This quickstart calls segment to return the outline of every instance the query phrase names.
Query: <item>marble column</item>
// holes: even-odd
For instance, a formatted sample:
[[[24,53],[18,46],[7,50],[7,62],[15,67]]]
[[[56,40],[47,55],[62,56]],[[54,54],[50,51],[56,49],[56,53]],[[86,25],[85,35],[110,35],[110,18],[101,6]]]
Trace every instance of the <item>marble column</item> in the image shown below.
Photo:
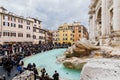
[[[108,37],[111,33],[110,32],[110,13],[109,9],[110,1],[112,0],[106,0],[106,34]]]
[[[120,32],[120,0],[113,0],[113,26],[114,32]]]
[[[106,2],[106,19],[105,17],[106,21],[106,30],[105,43],[106,47],[107,46],[111,45],[111,41],[110,34],[111,36],[110,27],[110,13],[109,9],[110,1],[112,0],[106,0],[105,4]]]
[[[112,41],[112,45],[117,46],[119,45],[120,47],[120,0],[113,0],[113,32],[114,32],[113,36],[114,34],[113,39],[115,40]]]
[[[100,45],[103,45],[108,46],[109,44],[109,37],[110,31],[109,18],[109,11],[108,7],[109,3],[107,2],[110,0],[102,0],[102,24],[101,31],[102,35],[100,41]]]
[[[101,28],[102,36],[106,36],[106,0],[102,0],[102,27]]]
[[[103,46],[106,42],[105,43],[106,35],[106,0],[101,0],[102,2],[102,6],[101,4],[102,8],[102,12],[101,19],[102,24],[100,25],[102,25],[101,28],[101,35],[99,41],[101,46]]]
[[[92,30],[93,28],[92,32],[93,31],[92,35],[93,37],[93,41],[95,41],[95,35],[96,37],[95,32],[96,28],[95,30],[96,24],[95,19],[96,17],[94,12],[93,14],[93,20],[92,18],[93,22],[92,20],[93,24],[92,22],[93,26]]]
[[[92,23],[94,23],[92,21],[93,17],[94,16],[90,15],[89,22],[89,31],[90,39],[92,42],[93,36],[93,27]]]
[[[93,9],[90,14],[89,23],[90,27],[89,31],[90,29],[89,33],[90,31],[90,39],[93,43],[95,40],[95,13],[94,9]]]

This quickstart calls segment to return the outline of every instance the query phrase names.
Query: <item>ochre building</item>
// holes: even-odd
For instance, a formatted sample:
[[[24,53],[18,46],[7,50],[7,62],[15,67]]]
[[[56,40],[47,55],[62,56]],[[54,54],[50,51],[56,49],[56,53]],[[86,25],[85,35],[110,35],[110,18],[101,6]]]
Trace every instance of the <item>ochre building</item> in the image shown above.
[[[79,39],[84,37],[88,39],[88,33],[86,28],[78,22],[75,22],[71,24],[64,23],[66,24],[61,25],[58,29],[56,35],[57,33],[57,43],[63,44],[66,43],[74,44],[76,41],[81,40]]]

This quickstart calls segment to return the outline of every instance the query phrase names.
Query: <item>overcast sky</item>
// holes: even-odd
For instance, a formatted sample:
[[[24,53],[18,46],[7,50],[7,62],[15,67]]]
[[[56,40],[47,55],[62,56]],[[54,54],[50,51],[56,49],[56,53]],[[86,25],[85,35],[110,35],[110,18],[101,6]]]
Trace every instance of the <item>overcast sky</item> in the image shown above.
[[[91,0],[0,0],[0,6],[3,6],[4,7],[9,11],[21,16],[29,17],[29,16],[37,18],[35,17],[38,17],[42,22],[42,27],[45,28],[53,30],[57,29],[60,25],[64,23],[81,22],[81,24],[86,25],[84,26],[88,27],[88,8],[90,1]]]

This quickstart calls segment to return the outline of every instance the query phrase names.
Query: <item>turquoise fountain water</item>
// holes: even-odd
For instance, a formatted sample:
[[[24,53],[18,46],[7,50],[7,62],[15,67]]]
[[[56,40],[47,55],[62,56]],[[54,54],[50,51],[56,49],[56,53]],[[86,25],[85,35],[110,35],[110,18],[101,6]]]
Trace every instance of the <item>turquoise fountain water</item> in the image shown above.
[[[36,55],[32,56],[28,58],[26,58],[23,60],[26,66],[28,63],[32,63],[30,64],[35,63],[38,69],[39,68],[43,68],[44,67],[49,75],[52,77],[52,75],[53,75],[55,70],[57,70],[59,73],[61,78],[65,78],[62,80],[79,80],[80,78],[80,71],[78,70],[74,70],[66,68],[61,64],[57,62],[56,56],[57,57],[63,55],[63,54],[66,49],[56,49],[52,50],[45,52],[40,53]]]

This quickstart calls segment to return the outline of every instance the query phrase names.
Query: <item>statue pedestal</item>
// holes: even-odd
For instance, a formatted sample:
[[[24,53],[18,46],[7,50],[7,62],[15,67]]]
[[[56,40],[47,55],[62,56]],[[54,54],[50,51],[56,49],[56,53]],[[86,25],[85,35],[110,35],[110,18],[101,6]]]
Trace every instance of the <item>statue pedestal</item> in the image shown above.
[[[114,32],[113,35],[113,40],[111,41],[111,45],[114,46],[120,46],[120,31],[118,32]]]
[[[100,41],[100,46],[109,46],[111,44],[111,40],[109,36],[102,36],[101,35],[100,39],[99,43]]]

